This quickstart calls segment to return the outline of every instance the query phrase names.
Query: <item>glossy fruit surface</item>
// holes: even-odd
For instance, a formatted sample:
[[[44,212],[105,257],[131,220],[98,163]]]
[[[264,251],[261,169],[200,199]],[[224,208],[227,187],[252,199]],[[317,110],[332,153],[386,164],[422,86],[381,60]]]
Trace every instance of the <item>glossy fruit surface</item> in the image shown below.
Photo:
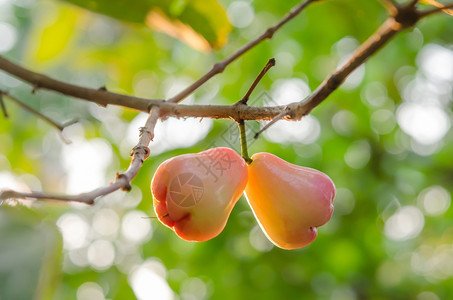
[[[151,190],[154,197],[154,210],[159,220],[174,231],[182,239],[190,241],[204,241],[215,237],[222,231],[233,208],[243,192],[247,182],[247,167],[245,162],[233,149],[220,147],[198,153],[181,155],[170,159],[162,163],[156,171],[151,184]]]
[[[248,167],[248,182],[245,192],[248,201],[261,227],[269,239],[277,246],[284,249],[294,249],[301,248],[311,243],[317,237],[317,227],[323,225],[331,218],[333,211],[333,201],[335,194],[335,185],[327,175],[317,170],[299,166],[289,163],[272,154],[266,153],[257,153],[252,156],[253,161]]]

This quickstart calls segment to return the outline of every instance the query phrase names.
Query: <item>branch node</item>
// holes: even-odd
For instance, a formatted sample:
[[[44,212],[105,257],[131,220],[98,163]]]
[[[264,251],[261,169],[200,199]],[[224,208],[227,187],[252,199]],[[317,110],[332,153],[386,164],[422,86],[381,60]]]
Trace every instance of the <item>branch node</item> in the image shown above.
[[[130,156],[134,157],[134,158],[139,155],[142,154],[143,156],[142,162],[148,158],[150,154],[150,150],[148,147],[144,146],[135,146],[131,151]]]
[[[105,87],[107,86],[102,86],[98,88],[95,92],[95,94],[98,94],[99,92],[103,93],[104,92],[108,92],[107,88]],[[108,106],[107,105],[106,103],[102,103],[98,101],[94,102],[99,106],[104,107],[104,108]],[[98,96],[97,98],[99,98]]]
[[[155,100],[150,100],[148,105],[147,108],[147,112],[150,113],[154,107],[159,107],[159,105],[164,103],[167,102],[166,100],[162,99],[153,99]]]
[[[151,131],[149,130],[145,127],[140,127],[139,130],[139,137],[140,137],[144,136],[142,135],[146,133],[147,134],[151,134]]]
[[[91,198],[86,200],[82,203],[84,203],[88,205],[94,205],[95,204],[95,200]]]
[[[328,80],[327,84],[328,88],[329,88],[333,90],[337,89],[343,82],[345,78],[342,78],[336,74],[333,74]]]
[[[31,93],[34,94],[37,92],[40,87],[39,87],[38,83],[35,83],[32,88],[32,89]]]
[[[7,112],[6,106],[4,102],[3,97],[4,92],[1,89],[0,91],[0,104],[3,114],[6,119],[8,119],[9,116]]]
[[[264,36],[268,39],[271,39],[275,33],[276,31],[277,30],[273,27],[269,28],[265,31],[265,32]]]
[[[216,73],[214,74],[221,73],[224,71],[224,70],[226,66],[225,64],[219,62],[219,63],[214,64],[212,68],[212,72]]]
[[[126,180],[126,184],[120,188],[123,191],[130,192],[132,188],[130,184],[129,179],[124,173],[116,173],[116,181],[118,181],[124,178]]]
[[[243,100],[244,98],[233,104],[233,105],[235,108],[233,112],[232,116],[230,116],[230,119],[234,120],[235,122],[239,123],[241,119],[243,119],[241,114],[242,108],[247,106],[247,105],[246,101],[244,104]]]
[[[395,10],[393,10],[390,14],[393,19],[404,28],[408,28],[413,26],[417,23],[420,18],[420,15],[416,8],[412,3],[412,2],[407,3],[409,4],[399,6],[395,6]]]

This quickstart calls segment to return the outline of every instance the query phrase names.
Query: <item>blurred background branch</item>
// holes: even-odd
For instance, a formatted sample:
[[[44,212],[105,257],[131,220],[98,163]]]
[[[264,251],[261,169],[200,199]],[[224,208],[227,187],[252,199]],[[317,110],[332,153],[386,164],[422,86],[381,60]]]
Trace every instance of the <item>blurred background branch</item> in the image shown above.
[[[2,95],[4,96],[24,109],[35,115],[49,124],[54,127],[59,131],[61,139],[64,143],[69,144],[72,142],[64,136],[63,131],[66,127],[70,126],[79,121],[75,119],[68,121],[64,123],[59,123],[46,116],[37,110],[15,97],[9,94],[8,92],[0,90],[0,96]],[[1,100],[2,106],[3,109],[4,104]],[[6,117],[6,107],[4,111]]]

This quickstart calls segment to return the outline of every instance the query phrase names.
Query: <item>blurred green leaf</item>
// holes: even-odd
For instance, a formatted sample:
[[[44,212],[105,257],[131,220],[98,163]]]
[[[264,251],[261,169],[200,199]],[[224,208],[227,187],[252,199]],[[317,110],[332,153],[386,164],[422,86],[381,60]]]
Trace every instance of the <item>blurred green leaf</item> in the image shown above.
[[[17,206],[15,207],[2,206],[0,209],[0,299],[15,299],[19,300],[36,299],[50,299],[54,293],[59,278],[61,254],[61,238],[55,226],[44,221],[35,213],[24,207]]]
[[[211,47],[216,48],[223,46],[226,42],[227,36],[231,29],[226,13],[222,5],[216,0],[168,0],[164,1],[150,0],[124,1],[126,0],[115,1],[101,0],[94,1],[80,0],[64,0],[89,10],[109,16],[122,21],[145,24],[155,30],[161,31],[183,41],[198,50],[209,51]]]

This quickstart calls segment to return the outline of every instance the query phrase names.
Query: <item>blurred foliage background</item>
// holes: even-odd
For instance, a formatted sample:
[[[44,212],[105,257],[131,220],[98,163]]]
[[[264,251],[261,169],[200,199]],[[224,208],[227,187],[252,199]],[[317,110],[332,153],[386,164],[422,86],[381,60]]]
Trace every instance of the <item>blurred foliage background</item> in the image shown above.
[[[235,125],[229,120],[168,119],[157,124],[155,141],[150,145],[152,154],[134,181],[131,193],[118,192],[100,199],[94,206],[49,202],[2,203],[0,207],[0,299],[283,299],[453,299],[453,210],[451,203],[453,168],[453,133],[451,129],[453,92],[453,18],[445,14],[438,14],[420,22],[415,28],[405,31],[355,72],[343,85],[301,122],[280,122],[255,141],[250,141],[250,152],[271,152],[292,163],[315,168],[327,173],[336,184],[335,212],[330,222],[321,228],[315,243],[296,251],[285,251],[272,246],[261,232],[244,198],[238,202],[222,234],[209,242],[193,243],[183,241],[153,218],[152,199],[149,187],[154,170],[164,160],[183,153],[198,152],[214,146],[227,146],[240,149]],[[24,66],[62,80],[95,88],[105,86],[112,91],[152,98],[166,98],[172,96],[209,70],[213,63],[225,57],[278,21],[298,1],[200,1],[112,1],[0,0],[0,54]],[[106,184],[129,165],[129,152],[138,140],[138,128],[144,124],[147,115],[118,107],[104,107],[41,90],[32,95],[30,86],[0,71],[0,87],[58,122],[78,118],[80,122],[65,129],[63,134],[73,142],[65,145],[56,130],[5,98],[9,119],[0,117],[0,188],[68,193],[80,193]],[[378,1],[331,0],[310,5],[305,12],[280,30],[271,40],[263,42],[187,98],[183,103],[231,104],[241,98],[269,57],[276,57],[277,64],[265,77],[250,101],[254,105],[286,104],[304,98],[386,19],[387,13]],[[251,132],[264,124],[250,121],[246,124]]]

